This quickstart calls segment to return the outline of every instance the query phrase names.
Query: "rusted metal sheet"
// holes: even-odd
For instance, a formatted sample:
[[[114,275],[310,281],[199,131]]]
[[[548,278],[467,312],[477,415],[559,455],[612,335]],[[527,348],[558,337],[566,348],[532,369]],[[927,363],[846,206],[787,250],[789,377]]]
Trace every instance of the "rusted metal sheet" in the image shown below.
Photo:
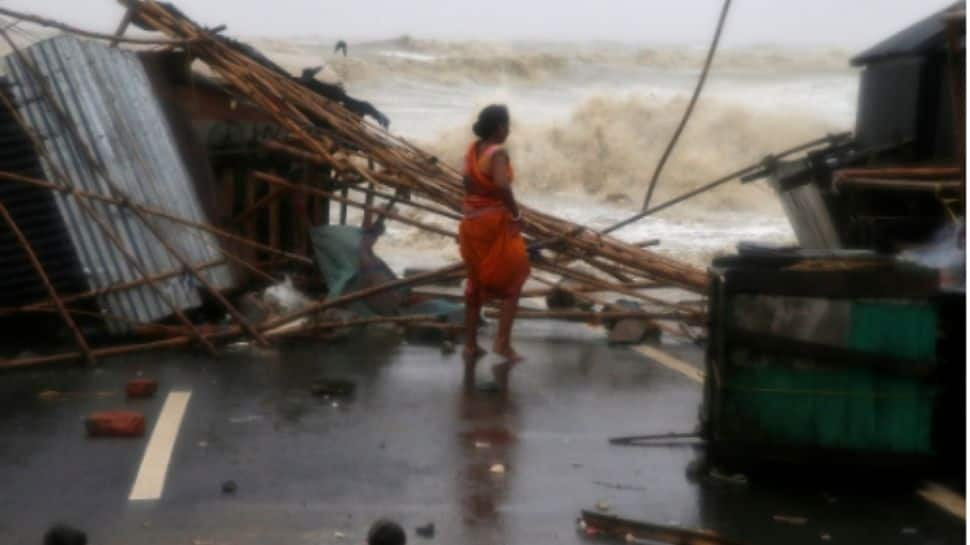
[[[5,57],[5,69],[11,80],[11,94],[18,111],[45,146],[49,160],[40,160],[45,176],[54,183],[63,183],[61,172],[73,187],[111,196],[109,185],[98,173],[102,168],[132,202],[154,207],[192,221],[209,223],[170,128],[143,66],[135,54],[65,35],[44,41],[23,50],[29,65],[15,54]],[[57,193],[54,198],[90,290],[135,280],[141,277],[93,220],[78,206],[73,197]],[[180,268],[180,264],[162,246],[136,215],[107,204],[91,201],[91,206],[115,228],[127,251],[136,256],[149,275]],[[171,308],[147,285],[99,296],[99,304],[106,313],[138,322],[154,321],[171,314]],[[154,218],[156,227],[193,264],[201,264],[221,258],[219,241],[211,234]],[[158,283],[165,293],[182,309],[200,306],[201,298],[192,276],[185,274]],[[231,271],[223,265],[205,270],[206,279],[221,290],[233,287]],[[109,320],[109,328],[116,333],[129,330],[130,324]],[[43,75],[46,85],[36,81],[32,69]],[[51,106],[45,87],[52,93],[58,107]],[[91,164],[88,149],[99,164]]]

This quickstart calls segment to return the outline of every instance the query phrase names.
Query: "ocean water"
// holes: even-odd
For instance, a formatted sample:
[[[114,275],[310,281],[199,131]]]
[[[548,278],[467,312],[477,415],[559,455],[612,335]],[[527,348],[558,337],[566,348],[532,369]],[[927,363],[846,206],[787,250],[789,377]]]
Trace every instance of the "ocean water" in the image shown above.
[[[350,56],[335,56],[327,40],[267,41],[256,44],[293,72],[302,66],[326,64],[329,77],[340,80],[351,94],[370,101],[392,119],[391,130],[457,166],[472,137],[470,128],[478,109],[494,101],[508,105],[512,115],[512,132],[508,145],[515,168],[517,197],[529,205],[594,227],[604,227],[637,211],[654,168],[684,110],[706,53],[701,48],[640,46],[612,43],[528,43],[444,42],[407,38],[350,45]],[[762,46],[720,51],[700,101],[661,178],[652,203],[659,203],[774,152],[828,133],[852,129],[858,74],[847,65],[852,52],[821,48],[784,49]],[[617,236],[631,241],[659,238],[658,251],[703,266],[715,255],[732,251],[739,241],[792,243],[794,236],[773,191],[762,182],[743,185],[736,182],[669,209],[618,232]],[[396,267],[442,263],[458,258],[454,243],[401,225],[389,225],[389,232],[376,248]]]

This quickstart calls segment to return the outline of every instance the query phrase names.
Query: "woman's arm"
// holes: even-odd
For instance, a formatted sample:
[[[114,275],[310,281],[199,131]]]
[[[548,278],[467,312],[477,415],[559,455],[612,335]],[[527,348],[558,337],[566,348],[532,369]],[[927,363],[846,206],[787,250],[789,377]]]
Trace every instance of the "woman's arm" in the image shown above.
[[[516,201],[511,189],[511,185],[509,173],[510,160],[507,151],[503,149],[499,149],[494,152],[491,159],[491,176],[499,190],[499,197],[510,211],[515,218],[520,218],[520,212]]]

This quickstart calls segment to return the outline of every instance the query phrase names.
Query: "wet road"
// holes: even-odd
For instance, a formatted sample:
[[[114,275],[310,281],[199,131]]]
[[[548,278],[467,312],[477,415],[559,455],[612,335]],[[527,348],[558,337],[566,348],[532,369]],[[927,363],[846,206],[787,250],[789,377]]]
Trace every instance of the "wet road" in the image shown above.
[[[92,545],[163,544],[213,545],[361,543],[371,521],[382,516],[396,518],[408,529],[411,544],[426,541],[413,533],[414,527],[434,521],[438,533],[430,543],[529,545],[584,542],[574,529],[580,509],[607,506],[615,515],[714,531],[749,544],[878,543],[882,544],[963,543],[965,522],[915,497],[911,486],[876,490],[846,482],[813,485],[754,481],[745,486],[688,477],[687,467],[702,453],[693,447],[633,448],[609,446],[608,437],[694,429],[702,390],[696,380],[629,349],[607,347],[600,333],[580,325],[521,324],[518,348],[528,359],[509,373],[507,390],[501,390],[488,357],[471,373],[456,354],[444,355],[434,346],[404,343],[393,333],[380,331],[332,345],[296,344],[273,350],[235,349],[219,360],[179,353],[117,358],[94,370],[37,369],[0,375],[0,544],[36,544],[49,524],[61,520],[87,529]],[[150,432],[170,391],[191,391],[160,500],[128,501],[148,439],[85,439],[82,418],[91,411],[126,408],[145,411]],[[352,399],[322,399],[309,395],[309,384],[318,377],[351,379],[358,386]],[[160,380],[157,398],[140,402],[124,400],[123,383],[140,374]],[[700,350],[689,346],[667,346],[663,350],[699,367]],[[772,520],[777,514],[807,518],[806,523],[793,525]],[[74,393],[58,399],[37,399],[43,389]],[[221,493],[226,479],[238,483],[235,495]]]

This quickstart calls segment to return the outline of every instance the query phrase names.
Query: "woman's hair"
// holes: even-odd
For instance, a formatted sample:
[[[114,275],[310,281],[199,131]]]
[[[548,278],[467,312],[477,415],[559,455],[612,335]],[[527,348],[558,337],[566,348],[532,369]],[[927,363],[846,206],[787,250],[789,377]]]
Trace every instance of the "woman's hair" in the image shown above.
[[[492,104],[481,110],[473,127],[474,134],[481,139],[487,139],[493,136],[503,125],[507,125],[510,119],[508,110],[505,105],[497,104]]]

